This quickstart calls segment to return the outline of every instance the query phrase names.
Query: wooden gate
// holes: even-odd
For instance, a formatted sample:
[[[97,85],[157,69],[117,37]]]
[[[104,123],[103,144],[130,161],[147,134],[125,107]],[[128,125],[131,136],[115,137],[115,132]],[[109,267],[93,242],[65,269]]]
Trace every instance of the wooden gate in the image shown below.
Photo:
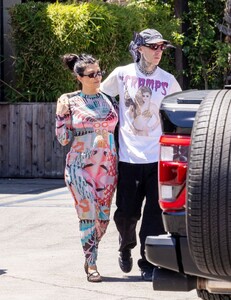
[[[66,153],[69,151],[70,146],[66,146],[64,147],[59,144],[55,136],[55,119],[56,103],[28,103],[10,104],[1,102],[0,105],[0,177],[5,178],[15,178],[19,177],[26,178],[63,178]]]

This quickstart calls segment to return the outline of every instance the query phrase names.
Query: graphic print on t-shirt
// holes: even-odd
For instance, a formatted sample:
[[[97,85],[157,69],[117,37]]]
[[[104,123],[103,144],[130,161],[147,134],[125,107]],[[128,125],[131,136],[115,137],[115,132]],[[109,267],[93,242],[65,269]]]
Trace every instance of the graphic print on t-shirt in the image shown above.
[[[126,89],[125,94],[125,105],[127,108],[126,114],[130,120],[130,128],[134,135],[145,136],[149,136],[149,133],[154,130],[159,124],[158,109],[151,99],[152,95],[152,91],[150,87],[146,86],[141,86],[136,93],[133,100]]]
[[[150,163],[158,161],[159,157],[159,141],[162,131],[159,116],[159,108],[164,97],[182,90],[174,76],[157,66],[156,70],[150,75],[145,76],[139,69],[136,63],[131,63],[131,64],[115,68],[113,72],[105,79],[101,85],[101,90],[107,94],[114,97],[119,96],[119,160],[123,162],[132,163]],[[152,90],[151,103],[153,104],[152,108],[149,108],[153,117],[144,126],[146,130],[140,125],[139,118],[135,119],[135,115],[137,115],[135,102],[136,94],[141,87],[148,87]]]

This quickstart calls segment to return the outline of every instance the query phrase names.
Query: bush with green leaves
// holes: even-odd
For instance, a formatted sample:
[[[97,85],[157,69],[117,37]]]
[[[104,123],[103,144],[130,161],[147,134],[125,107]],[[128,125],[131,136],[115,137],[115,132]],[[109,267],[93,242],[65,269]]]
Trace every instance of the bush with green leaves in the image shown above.
[[[205,89],[209,88],[212,89],[222,88],[226,82],[226,76],[228,71],[228,57],[231,52],[231,44],[226,42],[225,41],[225,36],[219,32],[217,25],[218,24],[223,22],[225,4],[225,0],[214,1],[196,0],[188,1],[189,7],[189,13],[182,18],[188,22],[189,26],[184,38],[183,49],[184,53],[188,60],[189,68],[185,72],[190,79],[190,88]]]
[[[67,4],[57,2],[52,4],[48,3],[36,2],[30,2],[13,6],[10,10],[12,30],[12,36],[16,51],[15,60],[16,84],[11,91],[10,101],[47,102],[55,101],[62,93],[74,91],[78,87],[75,78],[63,67],[60,57],[66,53],[90,53],[100,60],[101,67],[108,74],[117,66],[133,62],[128,50],[128,46],[133,36],[133,32],[142,30],[146,28],[155,28],[174,43],[179,43],[178,22],[171,13],[171,7],[164,3],[157,3],[160,1],[152,1],[152,5],[132,3],[126,6],[114,4],[94,2]],[[166,70],[174,72],[174,56],[172,50],[167,50],[166,55],[163,56],[162,65]]]

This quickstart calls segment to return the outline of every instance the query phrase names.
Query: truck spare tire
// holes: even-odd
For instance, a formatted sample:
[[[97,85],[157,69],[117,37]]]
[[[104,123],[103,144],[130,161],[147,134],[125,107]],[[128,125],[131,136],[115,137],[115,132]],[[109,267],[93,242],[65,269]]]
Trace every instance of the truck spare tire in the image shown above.
[[[189,165],[187,179],[186,223],[187,232],[190,251],[195,263],[199,270],[207,274],[231,276],[231,90],[213,90],[202,101],[196,115],[192,131],[191,142],[191,148],[189,156]]]

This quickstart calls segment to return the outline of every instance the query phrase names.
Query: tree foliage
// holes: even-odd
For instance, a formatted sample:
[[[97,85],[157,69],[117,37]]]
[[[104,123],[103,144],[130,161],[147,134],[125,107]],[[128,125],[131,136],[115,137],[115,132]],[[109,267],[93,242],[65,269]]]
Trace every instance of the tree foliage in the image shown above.
[[[151,6],[145,5],[141,6],[133,4],[126,6],[122,6],[114,4],[94,2],[87,2],[71,4],[57,3],[30,2],[16,5],[10,11],[12,29],[13,27],[12,37],[15,45],[16,53],[15,59],[16,85],[17,94],[13,94],[10,98],[19,101],[55,101],[59,95],[65,92],[73,91],[76,87],[76,81],[69,72],[64,70],[60,57],[66,53],[90,53],[99,59],[101,67],[108,73],[117,66],[133,62],[128,50],[128,46],[133,36],[133,31],[139,31],[149,27],[154,27],[162,32],[166,38],[177,41],[178,22],[173,17],[171,24],[168,25],[171,7],[163,4],[158,4]],[[164,68],[174,71],[174,61],[170,50],[162,62]]]
[[[131,57],[128,51],[128,47],[134,31],[139,31],[145,28],[154,28],[158,30],[175,45],[181,45],[189,66],[183,70],[185,76],[189,78],[189,88],[205,89],[222,88],[227,79],[230,72],[230,58],[231,48],[230,39],[220,32],[218,24],[224,24],[224,10],[228,1],[222,0],[188,0],[189,11],[183,14],[181,22],[185,22],[189,25],[185,33],[179,34],[179,22],[174,15],[174,5],[176,0],[165,1],[157,0],[127,0],[127,6],[106,3],[100,0],[76,1],[78,0],[56,1],[52,3],[27,0],[27,3],[15,5],[10,11],[12,28],[12,38],[15,45],[16,53],[15,57],[16,85],[10,89],[10,100],[21,101],[54,101],[60,94],[76,89],[76,81],[69,72],[64,70],[59,56],[69,52],[75,53],[88,52],[100,59],[101,67],[108,73],[117,66],[131,62]],[[174,50],[167,50],[161,62],[162,67],[176,75]]]
[[[225,36],[220,33],[217,24],[222,22],[224,13],[225,4],[224,0],[215,1],[209,0],[205,1],[199,0],[195,0],[191,1],[188,1],[189,8],[189,12],[183,16],[183,20],[188,22],[189,26],[184,38],[183,49],[184,53],[188,60],[189,67],[186,71],[190,79],[190,88],[206,89],[209,88],[222,88],[225,82],[228,55],[231,51],[231,47],[230,43],[225,42]]]

